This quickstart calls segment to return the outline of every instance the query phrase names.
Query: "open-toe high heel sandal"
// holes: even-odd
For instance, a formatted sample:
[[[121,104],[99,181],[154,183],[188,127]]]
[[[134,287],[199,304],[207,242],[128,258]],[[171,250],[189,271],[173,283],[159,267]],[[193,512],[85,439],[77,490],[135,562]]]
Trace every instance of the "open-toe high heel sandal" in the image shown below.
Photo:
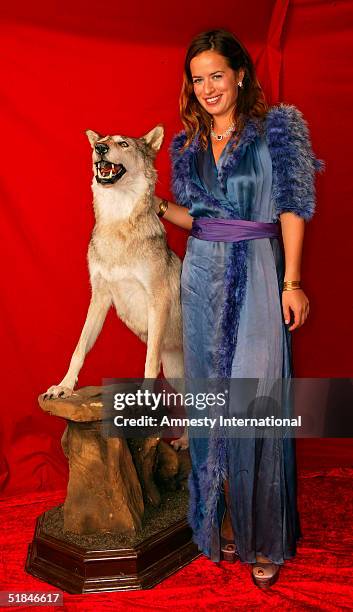
[[[224,560],[228,562],[233,563],[238,559],[239,559],[239,555],[235,544],[234,541],[229,540],[221,536],[221,556],[222,560]]]
[[[255,584],[257,587],[266,589],[271,586],[277,581],[279,576],[280,566],[270,562],[257,562],[253,564],[252,571],[252,577]]]
[[[235,544],[234,539],[229,539],[222,536],[222,532],[223,522],[226,512],[225,512],[223,516],[221,527],[221,534],[220,538],[221,544],[221,559],[231,563],[234,563],[238,558],[239,560],[239,555]]]

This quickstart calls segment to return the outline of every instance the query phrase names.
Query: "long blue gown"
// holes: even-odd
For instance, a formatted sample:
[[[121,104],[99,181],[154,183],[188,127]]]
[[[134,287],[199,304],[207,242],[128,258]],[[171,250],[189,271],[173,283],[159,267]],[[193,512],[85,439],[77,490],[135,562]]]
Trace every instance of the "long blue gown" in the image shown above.
[[[294,555],[300,531],[296,503],[296,475],[294,439],[282,439],[230,438],[227,449],[227,470],[230,492],[230,509],[236,544],[242,562],[254,563],[259,552],[279,565]],[[231,378],[274,379],[291,376],[291,358],[290,335],[284,324],[282,313],[280,284],[283,279],[283,256],[278,238],[265,238],[248,241],[246,290],[240,313],[235,351],[231,366]],[[230,243],[200,240],[190,235],[183,264],[181,284],[182,292],[183,330],[186,378],[217,378],[215,354],[220,341],[220,323],[224,297],[224,279],[226,266],[232,247]],[[219,176],[229,153],[229,142],[216,165],[210,143],[206,151],[199,149],[191,161],[191,181],[197,186],[199,195],[191,199],[190,214],[195,218],[203,217],[238,218],[252,221],[273,222],[277,217],[272,196],[272,165],[270,153],[265,138],[256,138],[250,141],[234,171],[228,174],[225,186],[221,186]],[[214,561],[220,561],[220,526],[224,508],[223,494],[218,495],[216,521],[209,521],[204,479],[209,450],[209,439],[190,437],[192,472],[190,478],[190,505],[189,518],[198,547]],[[214,207],[209,196],[214,196],[223,207]]]

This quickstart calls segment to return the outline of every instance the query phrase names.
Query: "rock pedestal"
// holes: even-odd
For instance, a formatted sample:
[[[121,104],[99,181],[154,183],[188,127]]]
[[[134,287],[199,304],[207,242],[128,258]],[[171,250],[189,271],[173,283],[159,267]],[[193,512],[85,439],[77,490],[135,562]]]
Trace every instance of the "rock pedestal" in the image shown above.
[[[134,533],[140,529],[144,506],[142,490],[127,442],[122,438],[104,438],[101,432],[101,422],[103,415],[102,389],[98,387],[84,387],[67,399],[45,400],[40,396],[39,401],[41,408],[47,413],[66,419],[68,424],[62,438],[62,448],[69,462],[69,479],[66,499],[64,505],[64,530],[78,534],[85,534],[101,532],[113,532]]]

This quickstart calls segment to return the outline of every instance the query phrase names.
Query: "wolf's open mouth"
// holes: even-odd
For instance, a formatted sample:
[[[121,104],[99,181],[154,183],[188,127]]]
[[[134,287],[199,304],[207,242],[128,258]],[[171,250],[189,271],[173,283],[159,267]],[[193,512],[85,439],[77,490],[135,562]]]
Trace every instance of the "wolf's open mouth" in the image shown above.
[[[103,160],[99,160],[101,161],[95,162],[97,173],[95,177],[98,183],[107,184],[112,184],[119,180],[126,172],[126,168],[121,164],[115,164],[111,162]]]

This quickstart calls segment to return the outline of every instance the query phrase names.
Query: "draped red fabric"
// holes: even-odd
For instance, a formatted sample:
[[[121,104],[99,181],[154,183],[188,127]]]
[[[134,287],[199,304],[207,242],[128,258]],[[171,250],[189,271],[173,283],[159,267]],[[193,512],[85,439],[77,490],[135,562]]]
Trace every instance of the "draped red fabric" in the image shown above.
[[[66,462],[60,448],[60,437],[64,424],[43,414],[37,404],[37,395],[60,381],[65,373],[85,319],[90,293],[86,259],[87,246],[94,221],[91,188],[91,149],[84,132],[88,129],[141,136],[158,123],[165,125],[165,142],[157,160],[159,175],[157,193],[169,197],[170,167],[168,145],[173,134],[181,128],[178,112],[178,102],[185,49],[192,36],[203,29],[222,25],[235,30],[257,59],[267,42],[269,29],[274,30],[272,11],[278,12],[278,3],[268,1],[247,5],[220,0],[216,26],[211,3],[199,15],[199,7],[185,2],[171,5],[166,12],[163,2],[135,2],[129,6],[110,4],[99,11],[93,2],[29,3],[21,1],[1,6],[1,57],[2,175],[2,235],[3,287],[1,299],[2,367],[6,388],[14,391],[1,412],[2,428],[1,486],[4,495],[61,487],[66,485]],[[146,347],[110,312],[98,341],[87,358],[78,384],[101,384],[103,378],[142,375]],[[167,223],[170,244],[181,257],[185,252],[186,232]],[[272,70],[266,64],[263,69],[269,79]],[[277,18],[278,27],[284,22]]]
[[[65,489],[68,469],[59,444],[64,424],[40,412],[36,396],[64,376],[84,321],[90,294],[86,260],[87,246],[94,221],[91,200],[90,148],[85,135],[85,129],[140,136],[160,122],[165,126],[165,142],[157,160],[159,196],[171,197],[168,146],[173,134],[181,128],[178,113],[178,102],[185,49],[193,34],[212,27],[225,27],[233,31],[249,49],[257,65],[258,77],[271,104],[281,101],[297,105],[309,123],[314,150],[326,163],[326,171],[317,181],[317,214],[307,227],[303,263],[303,283],[311,304],[311,317],[294,338],[295,376],[328,377],[350,377],[352,370],[351,282],[351,229],[352,225],[351,132],[353,2],[346,0],[331,3],[324,0],[247,0],[219,0],[215,3],[166,2],[94,3],[90,0],[44,2],[19,0],[2,4],[0,9],[1,29],[0,80],[1,151],[1,238],[0,242],[1,280],[1,371],[3,379],[0,444],[0,487],[3,498]],[[98,384],[106,377],[141,376],[146,347],[110,312],[101,334],[80,375],[79,385]],[[166,223],[170,246],[182,257],[185,251],[186,232]],[[337,481],[331,480],[330,505],[341,502]],[[336,443],[334,467],[342,465],[341,444]],[[205,559],[199,571],[217,571]],[[325,442],[315,451],[325,457]],[[189,579],[193,569],[186,569],[184,576]],[[343,519],[335,534],[340,538]],[[316,568],[322,562],[315,556]],[[182,579],[177,589],[184,589]]]
[[[2,267],[1,316],[2,373],[7,390],[15,391],[3,400],[1,436],[0,483],[4,495],[65,485],[66,467],[58,442],[64,425],[42,414],[35,401],[38,394],[63,377],[84,321],[90,293],[86,263],[86,249],[92,227],[90,148],[83,132],[86,128],[140,135],[161,121],[166,127],[165,144],[157,159],[159,173],[158,194],[170,197],[169,184],[170,168],[167,147],[172,135],[179,129],[178,104],[184,50],[192,35],[201,30],[222,24],[235,32],[249,48],[257,64],[258,76],[271,102],[296,103],[309,122],[316,155],[326,160],[327,172],[318,179],[318,214],[308,226],[303,263],[303,282],[311,302],[311,317],[294,338],[296,376],[351,376],[351,341],[347,307],[353,291],[346,280],[350,275],[350,252],[351,189],[347,134],[352,66],[349,60],[353,14],[351,2],[330,3],[317,1],[231,3],[221,0],[216,21],[211,3],[205,5],[200,15],[196,5],[180,2],[164,10],[162,3],[109,6],[109,11],[97,11],[92,2],[26,4],[22,1],[1,6],[1,72],[0,97],[2,124],[1,168],[2,239],[0,243]],[[100,384],[103,377],[142,375],[146,347],[110,312],[101,335],[82,369],[79,384]],[[182,256],[185,248],[186,232],[166,223],[171,246]]]
[[[281,41],[282,33],[288,10],[289,0],[276,0],[272,10],[271,19],[268,29],[265,42],[256,66],[258,75],[261,77],[261,85],[268,97],[273,103],[281,101],[280,92],[280,84],[282,60],[282,52]]]

